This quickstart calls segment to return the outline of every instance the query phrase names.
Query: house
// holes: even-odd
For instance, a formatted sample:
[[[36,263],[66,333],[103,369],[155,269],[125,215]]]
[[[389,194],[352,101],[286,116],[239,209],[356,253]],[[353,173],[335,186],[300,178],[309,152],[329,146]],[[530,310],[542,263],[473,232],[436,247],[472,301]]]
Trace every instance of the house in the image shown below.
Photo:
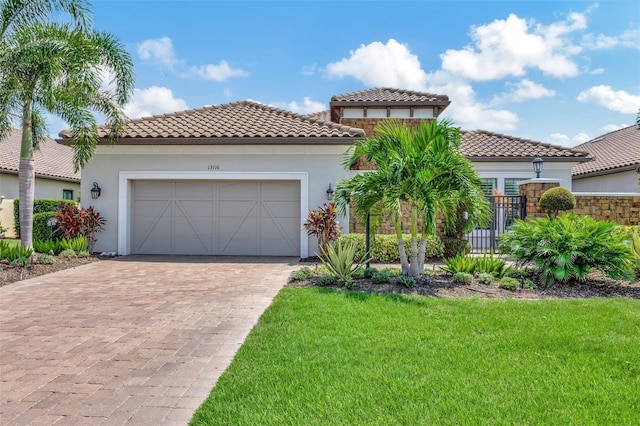
[[[35,199],[63,199],[76,200],[80,193],[80,174],[73,171],[73,149],[67,146],[61,145],[51,139],[47,138],[34,153],[34,164],[36,180],[35,189]],[[18,174],[19,168],[21,137],[21,131],[13,128],[8,137],[0,142],[0,194],[1,198],[0,207],[0,223],[9,230],[5,235],[9,237],[15,237],[13,230],[13,200],[19,196]]]
[[[302,226],[308,211],[326,202],[328,190],[358,170],[345,171],[342,166],[343,153],[357,140],[370,135],[378,121],[393,117],[410,126],[437,117],[449,104],[448,96],[385,88],[376,88],[332,97],[330,111],[304,116],[250,101],[236,102],[132,120],[116,143],[107,142],[108,129],[100,127],[100,141],[94,157],[83,171],[82,195],[89,197],[92,182],[98,183],[102,190],[100,197],[91,202],[108,222],[96,245],[97,251],[116,251],[121,255],[132,253],[157,254],[274,255],[307,257],[315,251],[315,241],[307,236]],[[570,171],[573,166],[587,158],[586,153],[497,134],[479,131],[465,133],[462,150],[476,164],[487,185],[505,189],[516,180],[532,178],[531,161],[538,154],[545,160],[544,177],[555,177],[571,187]],[[70,131],[62,131],[59,143],[70,144]],[[349,232],[349,221],[341,217],[343,232]]]
[[[593,157],[593,161],[577,164],[572,170],[573,190],[577,192],[598,193],[606,192],[615,193],[640,193],[640,127],[633,125],[600,136],[576,147],[576,150],[586,151]]]

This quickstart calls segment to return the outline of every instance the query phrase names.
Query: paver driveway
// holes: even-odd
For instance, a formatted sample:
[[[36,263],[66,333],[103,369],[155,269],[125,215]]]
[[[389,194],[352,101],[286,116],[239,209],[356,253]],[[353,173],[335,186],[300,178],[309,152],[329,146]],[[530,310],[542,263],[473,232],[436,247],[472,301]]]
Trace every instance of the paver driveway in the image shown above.
[[[288,258],[251,258],[129,256],[103,261],[5,286],[0,289],[0,424],[186,424],[228,364],[259,317],[285,282],[298,259]]]

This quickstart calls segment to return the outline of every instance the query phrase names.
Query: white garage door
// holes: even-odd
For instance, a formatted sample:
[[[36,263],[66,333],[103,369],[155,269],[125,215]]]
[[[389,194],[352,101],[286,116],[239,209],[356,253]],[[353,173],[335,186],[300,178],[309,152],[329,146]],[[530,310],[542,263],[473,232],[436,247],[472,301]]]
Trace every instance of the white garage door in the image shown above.
[[[189,181],[140,180],[132,182],[132,202],[131,252],[139,254],[252,255],[281,256],[298,256],[300,252],[300,183],[295,181]]]

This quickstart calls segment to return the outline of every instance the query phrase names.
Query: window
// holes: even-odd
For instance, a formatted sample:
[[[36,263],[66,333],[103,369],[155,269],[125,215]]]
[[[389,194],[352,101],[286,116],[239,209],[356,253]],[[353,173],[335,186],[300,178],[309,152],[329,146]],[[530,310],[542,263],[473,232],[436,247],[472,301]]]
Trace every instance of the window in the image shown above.
[[[63,200],[73,200],[73,190],[63,189]]]
[[[493,192],[494,188],[496,188],[497,180],[494,178],[482,178],[481,181],[481,187],[482,191],[485,196],[491,196]]]
[[[508,196],[517,196],[519,195],[519,191],[518,182],[522,181],[527,179],[515,178],[506,178],[505,181],[505,189],[504,194]]]

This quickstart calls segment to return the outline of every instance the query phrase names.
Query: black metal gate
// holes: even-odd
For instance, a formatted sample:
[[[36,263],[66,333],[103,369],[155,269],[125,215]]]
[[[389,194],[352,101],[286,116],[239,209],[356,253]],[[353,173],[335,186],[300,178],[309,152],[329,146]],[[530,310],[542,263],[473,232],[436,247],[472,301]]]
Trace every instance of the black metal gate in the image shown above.
[[[471,242],[473,252],[492,251],[497,251],[499,236],[507,231],[510,226],[514,223],[515,219],[524,219],[526,215],[526,196],[522,195],[518,196],[492,195],[487,197],[492,207],[492,220],[485,228],[479,227],[466,236],[467,240]]]

